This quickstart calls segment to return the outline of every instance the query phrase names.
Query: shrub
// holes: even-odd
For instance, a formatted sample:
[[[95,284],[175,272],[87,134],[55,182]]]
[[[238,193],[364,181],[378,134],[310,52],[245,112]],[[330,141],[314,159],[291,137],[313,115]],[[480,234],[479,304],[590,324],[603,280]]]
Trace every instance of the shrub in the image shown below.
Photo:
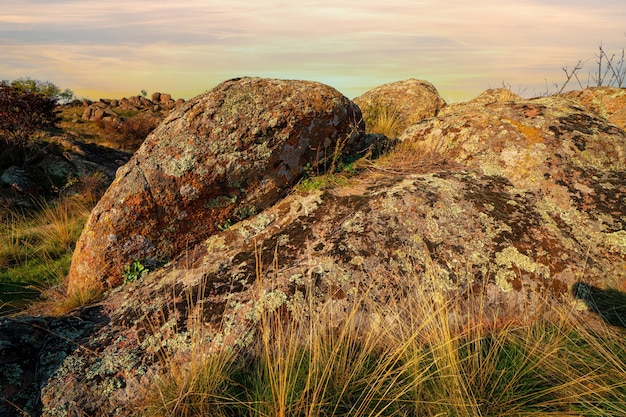
[[[100,120],[95,123],[123,149],[133,151],[137,149],[142,144],[145,139],[159,124],[159,120],[145,113],[140,113],[123,121],[107,120]]]
[[[23,92],[38,94],[40,94],[46,97],[60,101],[62,103],[70,103],[74,98],[74,93],[68,89],[63,90],[52,82],[46,81],[34,80],[28,77],[17,79],[11,82],[11,87]]]
[[[5,143],[11,147],[17,147],[23,150],[27,147],[29,139],[36,133],[41,130],[54,127],[59,120],[57,115],[56,106],[57,102],[55,98],[50,98],[40,94],[21,90],[13,87],[4,82],[0,83],[0,136],[4,137]]]

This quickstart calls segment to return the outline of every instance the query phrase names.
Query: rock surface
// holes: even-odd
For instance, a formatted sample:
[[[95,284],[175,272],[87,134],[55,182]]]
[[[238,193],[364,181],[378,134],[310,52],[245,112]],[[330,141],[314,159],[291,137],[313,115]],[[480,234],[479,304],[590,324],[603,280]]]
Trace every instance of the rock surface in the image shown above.
[[[440,110],[446,106],[445,102],[440,96],[434,85],[427,81],[412,79],[407,79],[382,85],[370,90],[353,100],[362,110],[367,129],[377,122],[378,117],[398,119],[389,135],[398,136],[405,128],[419,120],[436,116]]]
[[[443,108],[438,114],[441,116],[453,113],[458,108],[464,109],[469,105],[486,105],[511,101],[521,100],[523,98],[506,88],[497,88],[495,89],[488,89],[473,99],[467,102],[453,103]]]
[[[352,102],[330,87],[313,82],[244,78],[224,82],[210,91],[193,99],[174,112],[147,138],[128,164],[119,170],[116,180],[93,211],[77,246],[71,265],[69,291],[96,284],[108,288],[122,284],[124,267],[137,260],[151,268],[169,261],[204,239],[235,222],[262,211],[284,196],[302,175],[306,164],[316,171],[330,167],[340,154],[354,152],[365,147],[360,111]]]
[[[26,360],[27,369],[12,369],[25,377],[14,382],[42,388],[14,401],[21,406],[37,404],[33,410],[45,416],[96,415],[130,416],[142,393],[163,369],[159,358],[191,354],[194,335],[202,334],[202,346],[246,345],[246,330],[253,326],[260,310],[292,306],[308,293],[316,300],[328,300],[338,318],[358,293],[379,301],[398,300],[415,285],[465,295],[479,290],[486,296],[480,307],[501,319],[539,310],[545,301],[580,307],[570,291],[579,283],[600,288],[611,287],[626,290],[626,132],[573,101],[556,96],[539,99],[467,103],[444,115],[415,123],[401,136],[402,141],[391,154],[352,179],[349,185],[328,190],[291,193],[266,209],[192,245],[171,263],[148,274],[136,282],[112,290],[101,304],[86,308],[58,321],[43,319],[17,319],[0,322],[0,335],[24,320],[39,320],[37,326],[54,329],[66,343],[44,350],[46,332],[35,332],[23,346],[38,354],[47,371],[29,379],[39,362]],[[140,204],[131,198],[127,215],[132,222]],[[4,396],[17,392],[15,386],[5,382],[0,388]],[[182,185],[173,181],[162,192],[178,193]],[[117,199],[124,200],[126,188],[117,188]],[[145,148],[142,158],[149,158],[154,148]],[[310,313],[315,315],[318,304],[310,303]],[[118,182],[130,171],[124,170]]]
[[[60,189],[67,194],[76,191],[83,186],[104,187],[112,182],[118,168],[127,162],[132,157],[129,153],[78,141],[68,136],[54,136],[46,139],[45,146],[31,149],[32,154],[30,164],[27,169],[12,166],[0,171],[0,186],[11,187],[16,192],[16,197],[20,200],[29,201],[34,194],[39,197],[58,195]]]
[[[17,166],[9,166],[0,176],[0,183],[9,186],[20,193],[35,195],[42,191],[42,187],[33,181],[25,170]]]
[[[622,88],[600,87],[596,87],[578,91],[574,91],[563,94],[563,96],[577,101],[607,120],[623,129],[626,129],[626,90]]]

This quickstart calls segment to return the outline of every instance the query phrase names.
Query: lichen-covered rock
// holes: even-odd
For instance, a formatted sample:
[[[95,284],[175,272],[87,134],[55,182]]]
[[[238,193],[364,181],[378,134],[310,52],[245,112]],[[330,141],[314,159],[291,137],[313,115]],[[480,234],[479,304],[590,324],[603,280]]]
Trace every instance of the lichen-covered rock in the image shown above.
[[[523,98],[506,88],[498,88],[494,89],[489,89],[483,92],[478,96],[467,102],[453,103],[443,108],[437,115],[441,116],[452,113],[458,108],[464,108],[469,105],[482,106],[503,102],[520,100]]]
[[[92,307],[58,319],[43,317],[0,318],[0,416],[38,416],[42,411],[41,393],[42,388],[50,377],[59,375],[58,370],[65,359],[74,355],[80,355],[82,344],[88,340],[91,334],[103,326],[109,318],[100,313],[98,307]],[[79,403],[81,399],[67,398],[68,403]],[[82,352],[89,357],[89,351]]]
[[[626,150],[624,146],[625,132],[582,107],[577,102],[558,96],[552,96],[529,100],[521,100],[483,105],[470,102],[441,117],[415,124],[406,130],[400,139],[405,143],[414,143],[416,151],[424,153],[434,152],[447,161],[452,161],[483,174],[507,178],[517,189],[541,192],[547,195],[561,195],[568,192],[583,196],[593,192],[576,190],[575,181],[581,176],[581,172],[620,171],[626,168]]]
[[[0,176],[0,184],[8,185],[15,190],[21,193],[34,195],[41,192],[42,188],[31,179],[26,170],[17,166],[9,166]]]
[[[122,284],[124,268],[135,259],[152,268],[166,262],[213,234],[235,222],[262,211],[284,196],[303,173],[306,165],[319,172],[330,167],[342,153],[354,153],[363,147],[363,127],[359,108],[334,89],[319,83],[252,78],[244,78],[224,82],[210,91],[193,99],[174,112],[147,138],[128,164],[119,170],[115,181],[94,210],[79,241],[71,264],[69,290],[74,291],[79,286],[98,284],[106,288]]]
[[[626,89],[621,88],[601,87],[598,87],[565,93],[563,96],[577,101],[583,105],[621,128],[626,130]]]
[[[446,106],[445,102],[440,96],[436,88],[430,82],[411,78],[406,80],[385,84],[368,91],[353,100],[361,108],[368,132],[372,126],[380,123],[382,118],[389,121],[394,120],[392,130],[386,134],[396,137],[408,126],[422,119],[436,116],[440,110]]]
[[[546,301],[581,307],[570,293],[577,284],[626,289],[626,133],[562,96],[458,107],[454,113],[416,123],[402,137],[403,141],[390,156],[352,180],[350,185],[329,190],[293,193],[275,204],[190,248],[173,262],[143,277],[141,282],[114,289],[99,307],[110,319],[60,363],[52,377],[43,383],[43,416],[65,416],[80,412],[90,415],[132,415],[132,404],[141,397],[141,389],[161,371],[160,357],[189,357],[194,347],[246,346],[248,332],[263,309],[292,308],[305,297],[312,317],[325,299],[331,301],[323,306],[339,318],[356,297],[366,294],[373,300],[403,302],[403,297],[417,285],[470,296],[473,291],[485,295],[479,307],[495,317],[506,318],[540,310]],[[421,154],[426,158],[412,167],[401,163],[410,155]]]

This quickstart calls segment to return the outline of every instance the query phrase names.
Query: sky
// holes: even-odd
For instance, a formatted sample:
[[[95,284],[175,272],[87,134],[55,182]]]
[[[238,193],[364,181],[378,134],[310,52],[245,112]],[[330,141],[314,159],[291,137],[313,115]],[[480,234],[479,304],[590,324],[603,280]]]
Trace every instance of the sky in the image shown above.
[[[585,64],[578,74],[584,86],[588,84],[589,74],[597,70],[596,55],[600,45],[618,60],[626,43],[626,0],[358,0],[65,0],[2,0],[0,11],[0,81],[25,77],[52,82],[63,88],[69,88],[78,96],[92,99],[129,97],[142,91],[170,93],[174,98],[189,99],[230,78],[252,76],[319,81],[334,87],[351,99],[381,84],[411,78],[431,81],[448,103],[469,100],[488,88],[509,87],[513,92],[530,97],[553,91],[565,81],[564,67],[571,71],[580,59]],[[577,82],[567,85],[579,89]]]

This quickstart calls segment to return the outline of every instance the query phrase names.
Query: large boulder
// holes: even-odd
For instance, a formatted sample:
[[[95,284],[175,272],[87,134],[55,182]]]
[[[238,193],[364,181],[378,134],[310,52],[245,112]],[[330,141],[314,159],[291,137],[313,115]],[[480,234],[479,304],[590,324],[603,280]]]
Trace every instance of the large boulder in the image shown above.
[[[446,105],[445,101],[441,98],[435,86],[430,82],[411,78],[406,80],[384,84],[366,92],[358,97],[354,98],[354,102],[361,108],[368,132],[385,134],[390,137],[396,137],[406,128],[419,120],[436,116]]]
[[[235,222],[262,211],[287,194],[294,183],[300,179],[307,163],[311,169],[321,171],[331,166],[342,153],[351,153],[363,148],[363,128],[359,108],[334,89],[319,83],[252,78],[229,80],[193,99],[174,112],[147,138],[128,164],[118,171],[116,180],[93,211],[75,250],[69,276],[69,292],[95,284],[108,289],[123,282],[124,268],[136,260],[151,268],[166,263],[204,239]]]
[[[486,90],[473,99],[467,102],[452,103],[441,110],[438,115],[441,116],[450,114],[455,112],[457,108],[464,109],[468,105],[472,105],[485,106],[503,102],[520,100],[523,98],[506,88],[495,88]]]

